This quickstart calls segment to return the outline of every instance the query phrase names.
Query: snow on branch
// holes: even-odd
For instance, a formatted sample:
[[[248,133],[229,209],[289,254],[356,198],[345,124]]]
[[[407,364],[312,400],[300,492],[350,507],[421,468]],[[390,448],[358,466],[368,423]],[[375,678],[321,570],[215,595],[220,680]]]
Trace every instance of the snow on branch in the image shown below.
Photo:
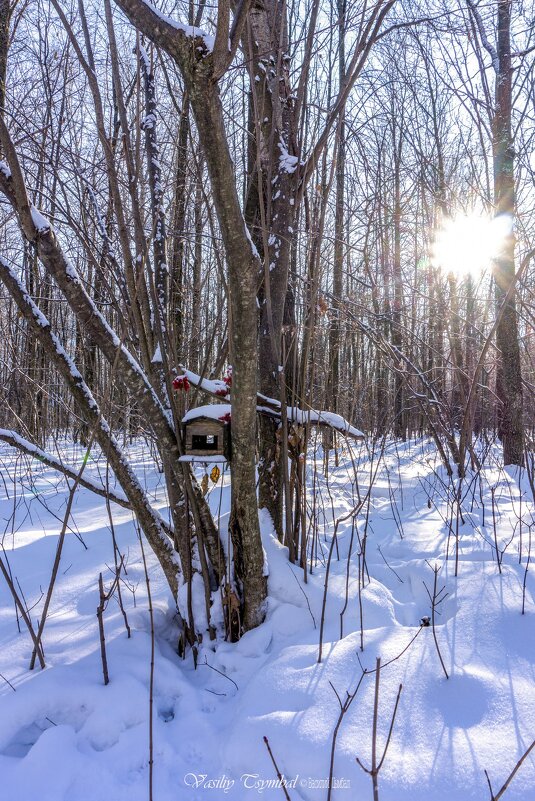
[[[489,54],[494,71],[498,74],[499,70],[499,61],[498,54],[495,47],[491,43],[487,36],[483,20],[480,13],[473,0],[467,0],[467,4],[473,16],[484,48]]]
[[[302,424],[309,422],[313,425],[324,426],[329,427],[345,435],[355,439],[364,439],[365,436],[363,432],[350,424],[345,418],[338,414],[326,411],[310,409],[306,410],[302,410],[297,407],[288,407],[288,419]]]
[[[148,0],[142,0],[143,4],[155,15],[162,21],[176,30],[182,32],[185,36],[193,38],[201,38],[204,42],[207,51],[212,51],[214,44],[214,37],[208,34],[200,28],[182,23],[164,14]]]
[[[182,372],[182,376],[186,378],[191,385],[214,396],[219,397],[223,400],[230,400],[230,387],[228,383],[222,380],[214,379],[216,380],[203,378],[182,366],[179,367]]]
[[[38,234],[42,234],[51,231],[51,225],[49,221],[42,213],[39,209],[32,205],[30,208],[31,218],[34,226]]]
[[[365,438],[364,433],[352,425],[340,415],[326,411],[311,409],[303,409],[296,406],[287,408],[287,417],[289,422],[303,425],[307,424],[328,427],[354,439],[360,440]],[[230,382],[228,376],[224,381],[204,378],[181,366],[182,375],[175,379],[175,386],[179,388],[184,387],[180,382],[185,380],[191,385],[227,403],[230,399]],[[277,400],[258,393],[257,398],[257,412],[273,418],[277,420],[281,420],[281,404]]]
[[[0,440],[21,451],[61,473],[68,478],[73,480],[77,480],[80,485],[100,496],[106,498],[127,509],[131,509],[131,505],[125,495],[111,490],[107,490],[104,486],[96,482],[84,475],[80,475],[78,471],[66,465],[60,460],[53,455],[43,450],[29,441],[22,437],[16,432],[12,430],[0,429]]]
[[[17,305],[20,311],[31,327],[33,335],[38,339],[69,387],[69,391],[89,425],[93,426],[96,440],[107,458],[118,480],[131,502],[141,526],[163,569],[173,595],[176,596],[178,589],[178,575],[181,569],[178,557],[173,547],[173,534],[159,513],[152,507],[125,454],[120,448],[100,410],[94,397],[72,359],[66,352],[58,338],[52,331],[50,323],[31,298],[17,276],[4,259],[0,259],[0,278]]]

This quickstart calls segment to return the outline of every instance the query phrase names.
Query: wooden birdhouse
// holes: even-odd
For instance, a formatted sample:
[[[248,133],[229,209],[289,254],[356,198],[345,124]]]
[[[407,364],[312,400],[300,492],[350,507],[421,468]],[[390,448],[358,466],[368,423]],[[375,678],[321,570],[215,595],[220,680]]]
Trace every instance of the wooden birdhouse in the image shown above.
[[[196,408],[189,411],[182,420],[183,428],[184,455],[180,460],[185,461],[213,462],[230,461],[231,455],[231,433],[230,416],[231,408],[230,404],[214,404]]]

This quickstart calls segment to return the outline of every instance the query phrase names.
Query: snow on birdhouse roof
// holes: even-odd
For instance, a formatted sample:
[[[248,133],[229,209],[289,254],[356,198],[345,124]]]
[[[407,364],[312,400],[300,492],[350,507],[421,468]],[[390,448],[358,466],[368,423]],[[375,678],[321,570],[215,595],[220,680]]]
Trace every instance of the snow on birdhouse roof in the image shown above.
[[[231,404],[210,404],[191,409],[189,410],[183,418],[181,422],[186,423],[199,418],[207,418],[223,422],[220,418],[231,413]]]

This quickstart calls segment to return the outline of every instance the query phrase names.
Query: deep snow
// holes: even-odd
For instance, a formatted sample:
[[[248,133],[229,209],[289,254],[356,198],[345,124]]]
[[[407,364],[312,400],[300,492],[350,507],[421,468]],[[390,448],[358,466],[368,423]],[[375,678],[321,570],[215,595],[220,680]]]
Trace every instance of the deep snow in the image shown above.
[[[491,448],[481,484],[475,482],[463,502],[465,524],[460,524],[458,574],[455,578],[455,517],[450,531],[445,474],[428,442],[396,447],[390,443],[357,519],[347,581],[348,601],[340,640],[340,615],[345,603],[347,559],[352,533],[351,516],[339,525],[328,585],[322,663],[318,664],[318,643],[326,563],[335,519],[349,515],[358,499],[352,462],[347,454],[316,482],[317,557],[306,585],[262,513],[263,540],[270,570],[267,622],[235,643],[204,641],[195,671],[191,654],[183,661],[174,651],[177,636],[173,603],[158,565],[146,546],[155,614],[154,801],[283,798],[282,789],[263,785],[277,778],[263,738],[267,738],[292,800],[326,799],[332,735],[345,694],[355,690],[364,668],[373,670],[378,654],[384,664],[402,654],[381,671],[377,754],[382,754],[399,685],[404,684],[389,750],[379,776],[380,801],[469,801],[490,798],[484,772],[487,768],[496,793],[535,735],[535,580],[527,570],[524,616],[521,612],[523,583],[534,517],[526,478],[497,469],[498,449]],[[13,603],[3,578],[0,583],[0,799],[8,801],[114,801],[148,799],[148,745],[150,628],[143,563],[130,511],[112,506],[115,535],[128,572],[122,591],[133,636],[128,640],[118,605],[113,599],[104,613],[110,684],[103,686],[96,613],[99,571],[109,586],[113,575],[113,546],[104,499],[79,488],[43,639],[47,669],[27,671],[32,645],[23,623],[19,634]],[[37,624],[47,587],[67,497],[66,486],[53,471],[4,446],[0,447],[1,507],[4,555]],[[371,765],[374,676],[366,676],[340,727],[335,751],[333,800],[361,801],[373,798],[371,781],[355,760]],[[165,515],[166,504],[160,476],[142,443],[130,449],[131,464]],[[438,583],[449,594],[438,608],[436,634],[450,679],[444,677],[430,627],[420,627],[421,618],[429,615],[434,564],[440,568]],[[506,801],[535,800],[535,761],[531,753],[505,793]],[[228,518],[229,470],[210,492],[210,503],[224,531]],[[364,500],[378,461],[356,447],[358,490]],[[366,585],[362,592],[363,652],[358,597],[358,556],[366,526]],[[494,488],[498,550],[508,543],[499,573],[495,555],[491,497]],[[103,480],[103,464],[95,460],[86,467],[88,479]],[[66,445],[64,454],[72,465],[82,453]]]

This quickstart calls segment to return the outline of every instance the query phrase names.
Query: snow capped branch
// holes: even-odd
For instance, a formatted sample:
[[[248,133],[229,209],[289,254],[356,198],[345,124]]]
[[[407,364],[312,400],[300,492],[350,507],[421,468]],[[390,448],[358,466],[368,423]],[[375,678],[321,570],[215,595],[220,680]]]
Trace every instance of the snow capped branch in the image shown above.
[[[180,569],[179,557],[174,550],[169,528],[158,513],[151,507],[145,492],[134,473],[126,456],[111,433],[110,427],[102,414],[94,397],[75,364],[51,329],[50,323],[30,297],[14,271],[4,260],[0,258],[0,278],[13,298],[23,316],[29,324],[33,333],[67,384],[74,400],[85,418],[89,426],[93,428],[95,438],[110,464],[122,487],[129,499],[145,535],[160,562],[174,597],[178,591],[178,576]]]
[[[171,17],[166,15],[148,0],[116,0],[117,5],[123,10],[134,24],[141,23],[141,16],[150,26],[159,28],[156,33],[164,34],[168,38],[173,32],[178,32],[182,34],[187,38],[202,40],[206,52],[211,54],[214,46],[214,37],[203,30],[197,27],[183,23]]]
[[[13,177],[8,180],[0,170],[0,187],[18,215],[20,224],[26,238],[36,244],[38,255],[45,268],[55,280],[79,320],[93,336],[96,343],[110,364],[114,364],[117,357],[131,390],[139,397],[155,427],[168,439],[170,448],[178,450],[171,416],[163,406],[137,359],[131,354],[109,324],[86,291],[75,269],[66,256],[49,222],[28,200],[28,195],[17,155],[5,124],[0,116],[0,138],[4,149],[9,155]]]
[[[223,400],[230,400],[230,387],[223,380],[202,378],[195,373],[187,369],[181,365],[180,368],[182,375],[186,377],[190,384],[206,392]]]
[[[200,28],[182,23],[179,21],[164,14],[148,0],[142,0],[143,4],[148,7],[151,11],[163,21],[177,30],[182,32],[187,36],[195,38],[198,37],[204,37],[207,33]]]
[[[491,43],[487,36],[481,15],[473,0],[467,0],[467,4],[474,18],[481,40],[483,46],[490,56],[492,65],[495,72],[498,73],[499,69],[499,63],[497,51]]]
[[[39,209],[32,205],[30,208],[30,211],[33,224],[38,234],[42,234],[51,231],[51,225],[48,219],[41,213]]]
[[[295,406],[287,408],[288,421],[302,425],[308,424],[328,427],[354,439],[365,439],[364,433],[352,425],[340,415],[326,411],[311,409],[303,409]],[[182,374],[191,385],[223,401],[230,399],[230,387],[225,381],[203,378],[181,366]],[[257,412],[278,420],[281,419],[281,405],[279,401],[257,392]],[[214,416],[218,417],[218,406],[214,406]]]
[[[43,450],[29,441],[22,437],[15,431],[4,429],[0,429],[0,440],[21,451],[61,473],[68,478],[73,480],[77,480],[80,485],[87,489],[104,498],[108,497],[110,500],[126,509],[132,508],[130,503],[124,494],[109,490],[100,484],[96,483],[85,475],[80,476],[79,471],[72,468],[66,465],[55,456]]]

